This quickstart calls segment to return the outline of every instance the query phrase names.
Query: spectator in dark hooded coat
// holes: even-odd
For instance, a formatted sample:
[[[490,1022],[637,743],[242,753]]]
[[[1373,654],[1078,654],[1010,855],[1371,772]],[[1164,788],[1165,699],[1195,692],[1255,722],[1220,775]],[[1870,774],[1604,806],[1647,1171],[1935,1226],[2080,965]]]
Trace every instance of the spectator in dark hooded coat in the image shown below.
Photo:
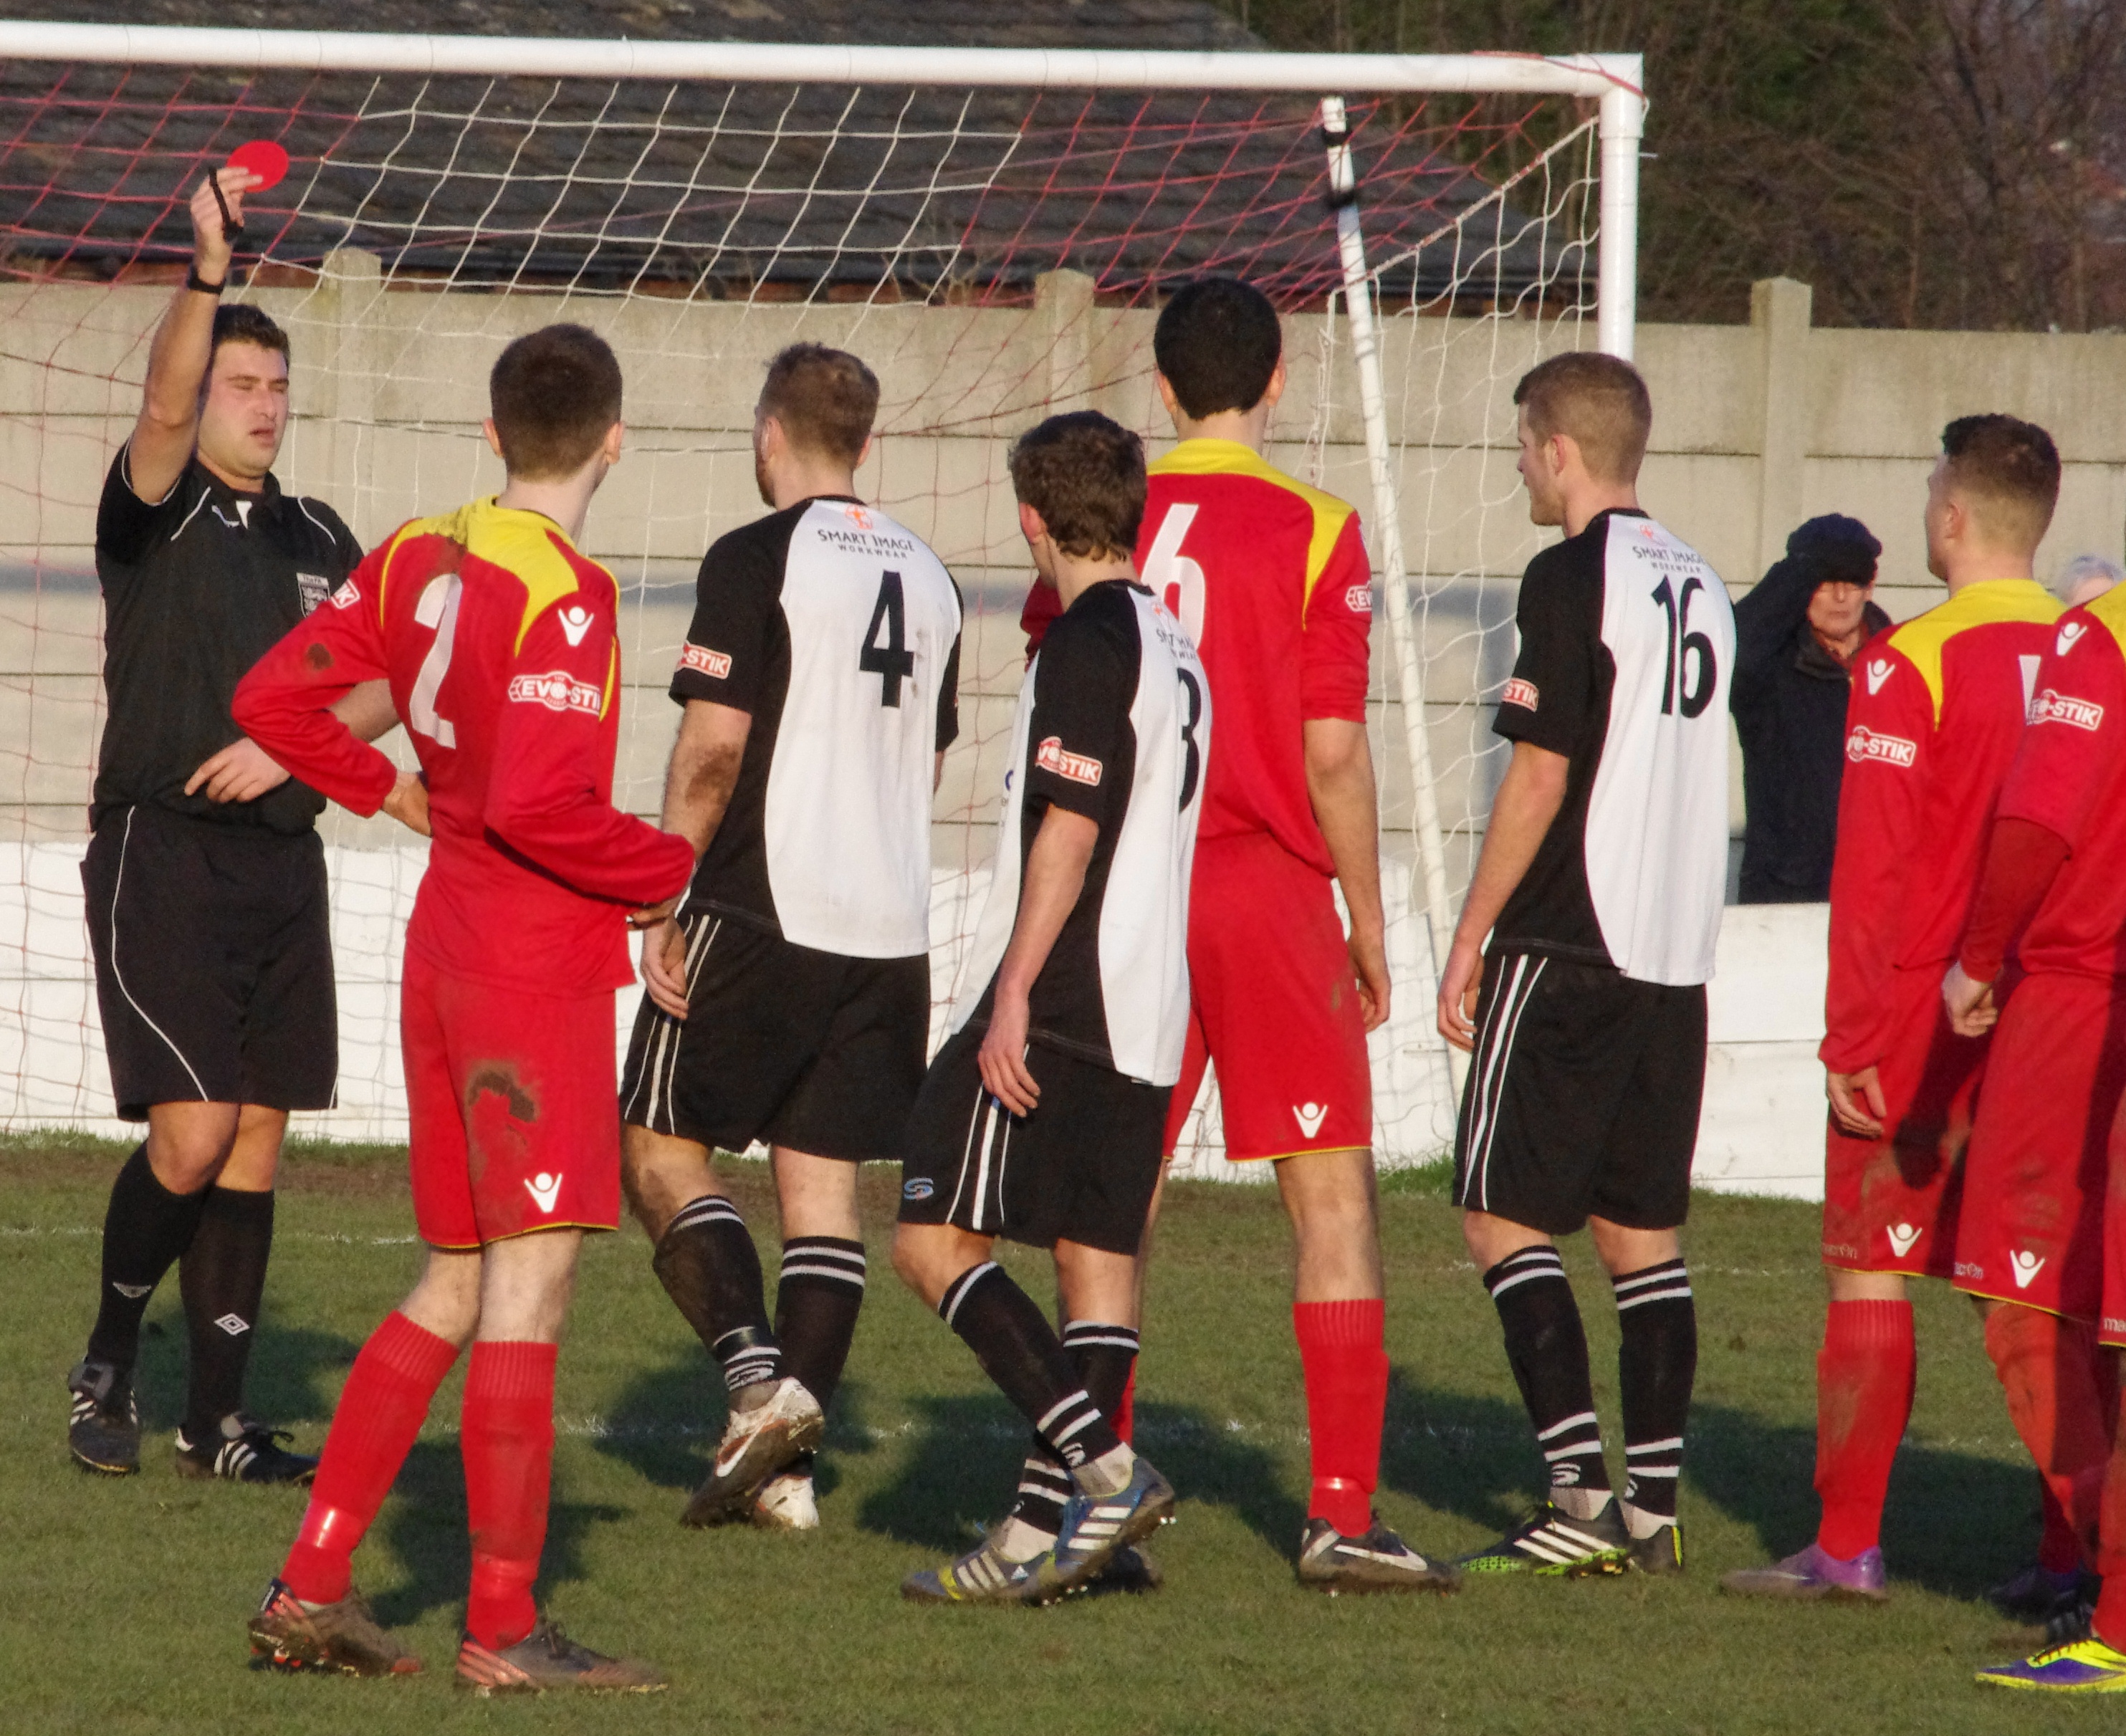
[[[1789,535],[1786,554],[1735,608],[1738,648],[1730,701],[1742,749],[1746,822],[1739,892],[1742,903],[1813,902],[1828,899],[1844,755],[1845,719],[1853,672],[1867,640],[1891,621],[1871,598],[1882,545],[1859,521],[1835,513],[1810,520]]]

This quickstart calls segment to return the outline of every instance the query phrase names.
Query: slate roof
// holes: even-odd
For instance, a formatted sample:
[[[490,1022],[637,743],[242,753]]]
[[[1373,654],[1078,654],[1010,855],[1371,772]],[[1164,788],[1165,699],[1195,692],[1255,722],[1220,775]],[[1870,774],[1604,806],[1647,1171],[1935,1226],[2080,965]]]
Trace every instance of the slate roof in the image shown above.
[[[295,159],[289,180],[255,210],[248,243],[283,265],[313,265],[337,245],[374,250],[391,271],[500,286],[526,281],[612,288],[646,281],[716,295],[901,293],[976,300],[1023,294],[1038,272],[1065,267],[1089,272],[1108,295],[1132,299],[1204,268],[1239,269],[1297,300],[1319,295],[1339,281],[1323,157],[1308,97],[1241,92],[1018,92],[325,74],[0,64],[0,249],[16,272],[99,272],[183,259],[189,246],[182,202],[201,172],[248,138],[277,138]],[[1261,45],[1204,0],[125,0],[114,9],[125,22],[539,35],[1238,50]],[[1486,194],[1525,143],[1509,128],[1443,143],[1443,125],[1472,106],[1453,97],[1401,119],[1356,102],[1369,253],[1377,262],[1436,232]],[[1516,295],[1561,243],[1515,201],[1494,200],[1479,226],[1499,249],[1478,295]],[[83,0],[0,0],[9,15],[111,21],[112,9]],[[1399,276],[1421,294],[1444,278],[1449,248]]]

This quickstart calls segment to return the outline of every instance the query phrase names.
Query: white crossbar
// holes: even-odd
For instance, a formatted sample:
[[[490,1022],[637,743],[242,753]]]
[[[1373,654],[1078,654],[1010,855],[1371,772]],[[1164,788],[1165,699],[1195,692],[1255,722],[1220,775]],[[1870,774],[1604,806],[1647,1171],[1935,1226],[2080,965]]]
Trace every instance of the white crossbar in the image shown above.
[[[1642,68],[1637,54],[1527,55],[1400,55],[1002,49],[412,35],[102,25],[0,20],[0,58],[64,61],[472,75],[1042,87],[1245,89],[1365,92],[1495,92],[1603,97],[1613,90],[1638,91]]]

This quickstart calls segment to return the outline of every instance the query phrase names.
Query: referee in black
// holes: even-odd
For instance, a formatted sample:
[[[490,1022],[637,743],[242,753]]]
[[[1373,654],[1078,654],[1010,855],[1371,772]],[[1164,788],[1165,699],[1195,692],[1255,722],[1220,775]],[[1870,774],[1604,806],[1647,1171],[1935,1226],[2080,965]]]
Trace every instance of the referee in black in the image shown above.
[[[179,1259],[190,1354],[188,1401],[175,1449],[180,1474],[251,1483],[307,1482],[316,1460],[284,1451],[241,1403],[272,1239],[274,1176],[290,1110],[329,1107],[337,1073],[336,1012],[323,849],[314,824],[324,803],[240,734],[229,716],[233,691],[251,664],[339,585],[361,556],[353,536],[329,507],[282,493],[271,472],[288,422],[288,338],[255,306],[220,304],[243,197],[257,177],[224,167],[191,200],[194,262],[154,337],[140,415],[107,476],[97,518],[96,564],[105,601],[106,711],[83,875],[103,1029],[119,1115],[149,1129],[114,1182],[103,1231],[100,1306],[84,1358],[69,1375],[71,1452],[88,1469],[119,1475],[138,1469],[140,1429],[131,1386],[141,1320],[152,1292]],[[394,719],[380,681],[343,702],[349,725],[374,738]]]

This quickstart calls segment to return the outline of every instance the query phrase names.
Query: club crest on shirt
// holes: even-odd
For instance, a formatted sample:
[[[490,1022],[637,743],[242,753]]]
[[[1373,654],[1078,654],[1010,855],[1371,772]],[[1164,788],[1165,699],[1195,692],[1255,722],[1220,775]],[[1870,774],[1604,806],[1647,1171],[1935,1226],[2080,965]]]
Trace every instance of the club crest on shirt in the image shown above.
[[[1878,694],[1894,671],[1894,664],[1887,657],[1870,660],[1866,671],[1869,693],[1872,696]]]
[[[298,572],[295,576],[303,615],[306,617],[330,595],[330,582],[324,575]]]
[[[513,702],[540,704],[555,712],[578,711],[594,718],[602,715],[603,694],[598,684],[578,680],[565,670],[554,670],[538,674],[525,673],[514,676],[508,685],[507,697]]]
[[[2056,640],[2056,655],[2064,656],[2086,632],[2087,625],[2084,622],[2067,621],[2062,625]]]
[[[683,646],[679,662],[680,668],[690,668],[719,680],[727,678],[731,671],[732,661],[730,655],[687,643]]]
[[[1850,734],[1846,745],[1846,756],[1850,762],[1873,762],[1908,770],[1916,762],[1916,743],[1906,739],[1872,731],[1864,725],[1856,725]]]
[[[1064,749],[1059,737],[1051,736],[1041,742],[1036,752],[1035,767],[1089,786],[1098,786],[1103,771],[1101,761]]]
[[[1538,689],[1533,682],[1520,677],[1513,677],[1506,682],[1500,704],[1536,712],[1538,703]]]
[[[2103,705],[2061,693],[2048,687],[2036,695],[2031,702],[2028,719],[2030,724],[2054,723],[2062,724],[2093,733],[2100,729],[2104,713]]]

